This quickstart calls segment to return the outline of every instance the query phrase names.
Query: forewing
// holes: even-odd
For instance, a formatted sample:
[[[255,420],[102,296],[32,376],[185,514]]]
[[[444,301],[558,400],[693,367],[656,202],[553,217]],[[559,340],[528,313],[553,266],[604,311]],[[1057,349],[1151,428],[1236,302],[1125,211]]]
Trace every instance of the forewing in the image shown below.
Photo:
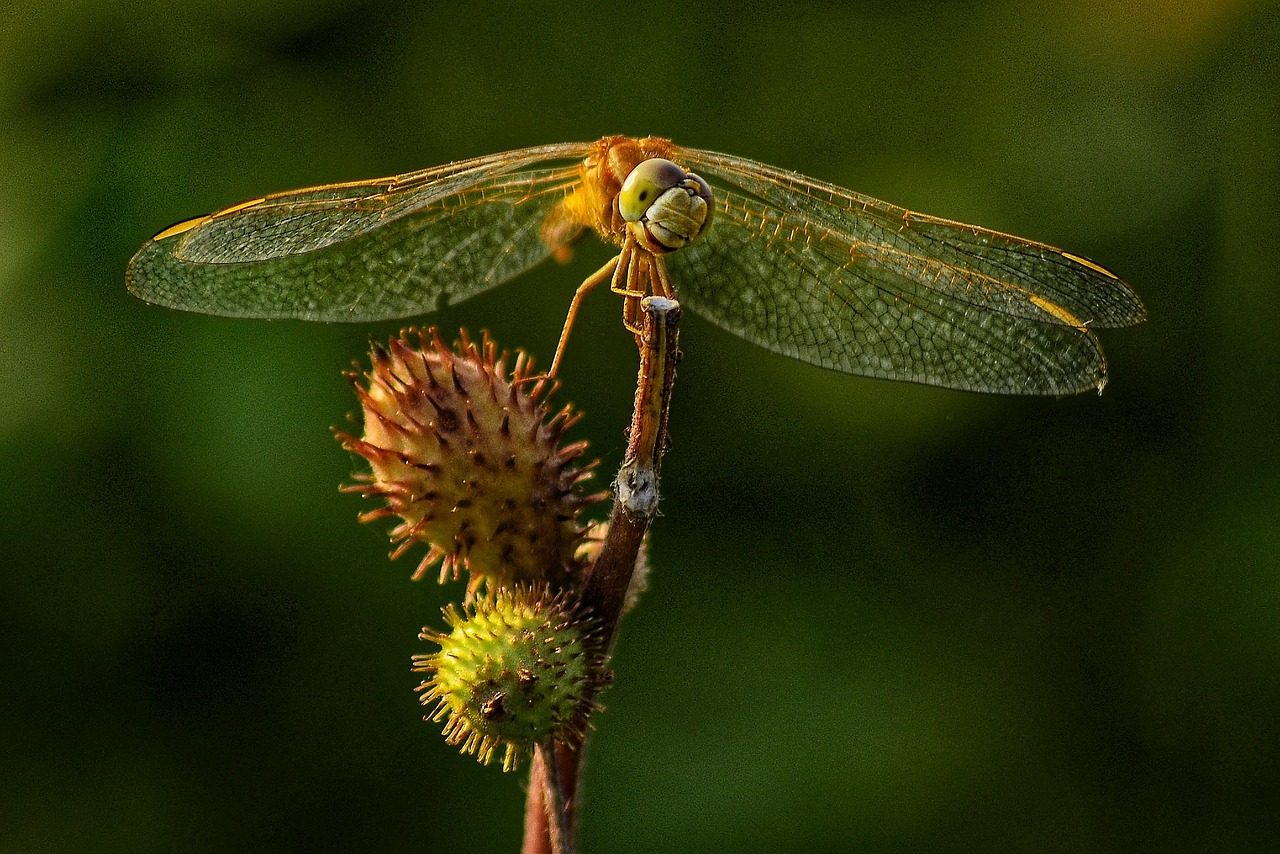
[[[716,219],[702,240],[667,257],[677,294],[691,308],[749,340],[786,355],[844,372],[986,392],[1064,394],[1100,386],[1105,380],[1105,362],[1091,327],[1130,325],[1144,318],[1141,303],[1125,283],[1094,263],[1038,243],[914,213],[754,161],[683,148],[677,152],[683,163],[716,186]]]
[[[264,197],[164,231],[143,246],[128,266],[128,289],[147,301],[183,309],[230,316],[341,321],[372,321],[420,314],[473,295],[513,277],[535,265],[557,248],[543,241],[542,227],[548,216],[579,180],[576,164],[591,146],[571,143],[515,151],[385,179],[304,189]]]

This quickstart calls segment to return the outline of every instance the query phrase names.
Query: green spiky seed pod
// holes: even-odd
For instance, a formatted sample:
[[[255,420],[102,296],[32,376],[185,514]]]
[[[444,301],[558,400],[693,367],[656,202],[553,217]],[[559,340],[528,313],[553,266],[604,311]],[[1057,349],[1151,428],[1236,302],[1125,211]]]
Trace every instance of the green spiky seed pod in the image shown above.
[[[445,722],[446,741],[488,765],[499,746],[504,746],[503,771],[513,770],[535,745],[551,737],[561,741],[580,739],[590,714],[598,708],[593,699],[606,680],[603,651],[592,622],[579,619],[564,594],[522,587],[499,590],[466,606],[461,614],[453,604],[443,610],[451,630],[448,634],[424,627],[419,638],[441,645],[436,653],[413,656],[413,671],[432,674],[417,687],[424,705],[436,704],[425,719]]]
[[[363,408],[364,434],[360,439],[335,430],[344,447],[367,458],[373,470],[348,489],[385,499],[385,506],[361,515],[363,521],[397,515],[401,521],[390,533],[397,544],[391,557],[398,557],[418,541],[431,546],[414,575],[416,579],[438,562],[441,581],[465,568],[471,573],[467,596],[472,597],[485,582],[491,590],[521,583],[567,588],[580,578],[583,564],[576,556],[585,534],[578,518],[581,507],[603,496],[582,494],[581,484],[591,476],[595,463],[576,465],[587,443],[559,444],[566,430],[579,419],[567,406],[552,415],[546,399],[554,383],[530,379],[530,365],[524,354],[517,355],[510,377],[506,375],[507,353],[499,354],[487,335],[479,346],[463,335],[456,351],[446,347],[434,329],[425,333],[409,329],[387,347],[372,346],[372,369],[362,377],[349,373]]]

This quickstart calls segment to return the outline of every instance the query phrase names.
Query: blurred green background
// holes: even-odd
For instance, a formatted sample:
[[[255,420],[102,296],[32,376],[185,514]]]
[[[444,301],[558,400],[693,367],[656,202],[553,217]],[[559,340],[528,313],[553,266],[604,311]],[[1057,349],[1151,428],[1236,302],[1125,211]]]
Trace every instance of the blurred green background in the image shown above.
[[[408,581],[414,561],[386,562],[385,526],[357,524],[361,501],[336,489],[357,466],[328,434],[356,404],[339,373],[401,324],[349,327],[230,320],[170,312],[130,299],[122,282],[129,255],[160,227],[267,191],[382,175],[544,142],[651,133],[776,164],[917,209],[1043,240],[1104,262],[1131,282],[1150,308],[1146,325],[1103,335],[1113,377],[1104,395],[1051,400],[987,397],[839,376],[773,356],[687,317],[649,593],[624,625],[612,687],[590,748],[580,834],[585,851],[1272,850],[1280,834],[1280,336],[1280,117],[1280,13],[1271,2],[1074,0],[871,3],[550,4],[298,2],[38,2],[0,4],[0,602],[5,630],[0,728],[0,849],[19,851],[298,850],[515,851],[524,780],[458,756],[421,717],[408,667],[418,629],[461,589]],[[606,481],[619,464],[637,360],[614,297],[595,295],[574,333],[558,398],[588,412],[574,437],[590,439]],[[463,325],[549,361],[572,288],[607,255],[587,243],[567,269],[551,265],[427,320],[451,335]]]

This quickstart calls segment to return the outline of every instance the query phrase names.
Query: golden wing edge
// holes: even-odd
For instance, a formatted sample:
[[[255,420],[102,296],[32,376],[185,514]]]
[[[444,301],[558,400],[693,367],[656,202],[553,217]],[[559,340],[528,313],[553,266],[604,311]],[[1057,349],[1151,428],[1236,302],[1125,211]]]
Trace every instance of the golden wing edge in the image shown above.
[[[885,228],[909,230],[928,240],[941,240],[953,249],[969,252],[984,239],[997,241],[1012,249],[1043,253],[1065,262],[1074,274],[1096,285],[1089,296],[1095,304],[1108,304],[1114,318],[1081,320],[1067,307],[1019,285],[1012,285],[1033,295],[1038,306],[1063,324],[1094,328],[1123,328],[1144,322],[1147,317],[1146,307],[1134,289],[1119,275],[1096,261],[1043,242],[959,221],[917,212],[894,204],[792,171],[747,158],[702,149],[678,147],[675,153],[693,167],[710,171],[705,177],[717,178],[785,215],[786,210],[774,201],[760,195],[741,183],[765,179],[784,189],[798,190],[820,205],[830,206],[837,218],[841,215],[863,216]],[[934,227],[978,240],[952,240],[912,228],[916,224]],[[966,269],[945,260],[938,259],[959,269]],[[855,236],[844,234],[846,240],[856,240]],[[976,275],[986,275],[974,270],[968,270]]]
[[[312,186],[279,192],[240,202],[206,215],[185,219],[159,232],[140,247],[127,264],[125,275],[126,288],[134,296],[148,303],[176,309],[227,317],[248,318],[321,320],[327,322],[363,322],[410,317],[424,312],[411,310],[390,314],[375,311],[365,315],[355,310],[341,312],[301,310],[287,313],[274,312],[266,313],[250,308],[211,308],[182,297],[180,287],[173,286],[192,270],[219,263],[186,259],[178,256],[179,238],[216,219],[257,211],[266,206],[290,207],[300,198],[334,191],[369,190],[333,200],[307,200],[304,205],[328,204],[334,206],[356,204],[369,199],[421,188],[432,182],[456,177],[468,171],[477,171],[477,181],[461,188],[454,195],[478,184],[495,174],[487,168],[497,164],[506,166],[501,174],[515,173],[541,164],[563,160],[575,163],[594,147],[596,143],[556,143],[474,158],[394,176]],[[227,264],[265,264],[330,248],[330,244],[303,252],[286,253]],[[569,185],[570,172],[566,170],[561,177]],[[361,234],[353,234],[338,242],[359,238]]]

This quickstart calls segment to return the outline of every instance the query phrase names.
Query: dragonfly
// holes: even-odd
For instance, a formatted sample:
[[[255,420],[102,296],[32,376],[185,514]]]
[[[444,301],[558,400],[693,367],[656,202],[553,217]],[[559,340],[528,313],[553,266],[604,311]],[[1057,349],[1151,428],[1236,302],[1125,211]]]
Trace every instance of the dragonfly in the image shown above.
[[[368,322],[426,314],[510,280],[551,257],[565,263],[588,230],[618,251],[575,291],[549,374],[557,372],[576,311],[585,295],[604,282],[623,298],[623,323],[637,334],[640,302],[645,296],[666,296],[742,338],[778,353],[839,372],[979,392],[1062,396],[1105,386],[1108,368],[1094,330],[1139,324],[1146,312],[1137,294],[1113,272],[1087,258],[1038,242],[913,211],[755,160],[676,145],[664,138],[611,136],[595,142],[551,144],[494,154],[391,177],[327,185],[261,196],[166,228],[142,246],[127,266],[126,287],[142,300],[179,309],[236,317]]]

